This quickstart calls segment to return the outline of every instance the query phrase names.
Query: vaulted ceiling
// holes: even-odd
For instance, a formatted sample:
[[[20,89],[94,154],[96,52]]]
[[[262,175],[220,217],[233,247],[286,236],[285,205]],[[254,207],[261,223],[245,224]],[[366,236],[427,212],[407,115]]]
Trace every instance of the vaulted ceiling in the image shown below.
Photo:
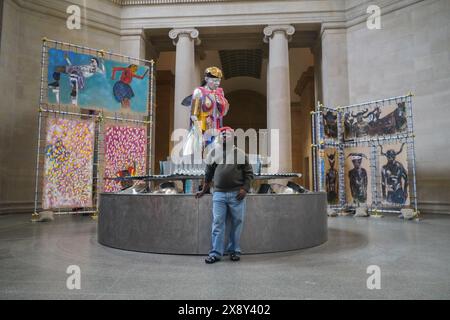
[[[263,56],[263,51],[260,49],[253,50],[220,50],[219,54],[224,74],[225,79],[236,77],[244,76],[251,77],[258,79],[261,77],[261,73]]]

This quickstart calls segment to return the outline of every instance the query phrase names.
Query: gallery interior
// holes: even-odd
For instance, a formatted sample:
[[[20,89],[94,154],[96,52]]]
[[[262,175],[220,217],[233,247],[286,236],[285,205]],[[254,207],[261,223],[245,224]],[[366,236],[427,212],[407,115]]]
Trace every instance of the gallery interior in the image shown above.
[[[0,300],[90,299],[213,300],[384,299],[449,299],[450,229],[450,131],[450,1],[444,0],[117,0],[0,0],[0,262]],[[217,195],[222,193],[216,167],[210,195],[206,181],[208,177],[207,155],[232,133],[243,138],[246,161],[235,168],[252,171],[250,180],[228,192],[245,192],[245,211],[238,262],[221,251],[216,265],[205,264],[205,257],[214,256]],[[232,242],[235,218],[228,207],[224,240]],[[186,162],[197,151],[202,154],[200,165]],[[174,137],[179,129],[186,130],[182,140]],[[71,275],[79,273],[81,278],[70,284]],[[252,149],[252,137],[257,139],[258,148]],[[179,150],[185,162],[175,161]]]

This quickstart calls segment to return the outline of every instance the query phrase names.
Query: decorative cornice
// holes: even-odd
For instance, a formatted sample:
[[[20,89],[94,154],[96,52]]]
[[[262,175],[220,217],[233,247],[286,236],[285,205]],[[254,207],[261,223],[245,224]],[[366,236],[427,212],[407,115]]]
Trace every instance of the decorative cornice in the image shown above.
[[[255,8],[264,7],[263,2],[275,0],[103,0],[107,10],[103,10],[96,6],[86,5],[86,16],[83,22],[83,26],[107,32],[117,36],[127,36],[131,33],[139,33],[135,30],[150,29],[196,27],[248,25],[282,25],[287,24],[316,23],[321,25],[321,37],[325,30],[345,30],[349,28],[365,22],[367,18],[367,2],[348,2],[356,5],[344,7],[338,6],[333,8],[323,5],[324,1],[307,1],[312,7],[311,11],[306,10],[304,6],[296,5],[294,1],[286,1],[286,5],[272,8],[280,8],[278,13],[274,11],[254,11]],[[11,4],[31,12],[64,20],[68,19],[66,9],[68,5],[73,4],[74,0],[11,0]],[[184,16],[177,15],[175,8],[177,4],[190,4],[199,6],[203,5],[212,7],[234,3],[228,8],[232,11],[228,14],[221,11],[215,12],[209,16],[196,15],[191,13]],[[395,11],[426,1],[424,0],[380,0],[379,4],[381,8],[383,16]],[[158,10],[149,7],[160,4],[174,5],[174,15],[165,13],[156,16],[152,13]],[[127,12],[127,10],[137,10],[131,5],[149,5],[148,15],[136,16],[134,11]],[[253,9],[246,13],[239,13],[233,10],[242,6]],[[321,3],[320,7],[315,3]],[[285,10],[289,7],[293,10]]]
[[[266,27],[265,27],[263,31],[264,35],[264,42],[268,43],[269,39],[272,37],[275,32],[283,32],[287,37],[290,41],[292,36],[295,32],[295,28],[291,25],[270,25]]]
[[[170,39],[172,39],[174,44],[175,45],[176,45],[179,35],[184,34],[188,35],[190,38],[195,40],[195,44],[198,45],[202,42],[201,41],[198,37],[199,37],[199,32],[197,29],[193,28],[181,28],[179,29],[174,29],[170,30],[169,35]]]
[[[121,6],[134,5],[148,5],[169,4],[179,4],[200,3],[205,3],[222,2],[226,2],[237,1],[235,0],[108,0],[116,4]]]

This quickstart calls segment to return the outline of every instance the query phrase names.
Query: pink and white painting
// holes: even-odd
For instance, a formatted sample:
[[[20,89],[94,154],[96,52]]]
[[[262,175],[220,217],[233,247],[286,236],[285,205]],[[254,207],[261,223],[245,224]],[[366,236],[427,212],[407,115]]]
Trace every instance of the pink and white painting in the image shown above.
[[[103,178],[104,176],[103,192],[117,192],[129,186],[130,182],[112,180],[111,178],[134,175],[144,175],[146,171],[147,145],[147,130],[145,126],[137,126],[110,124],[105,127],[104,141],[105,153],[104,169]]]
[[[92,197],[93,181],[93,168],[95,125],[92,120],[75,120],[55,118],[49,118],[47,122],[47,130],[45,150],[44,180],[43,193],[43,209],[68,208],[85,208],[92,207],[93,203]]]

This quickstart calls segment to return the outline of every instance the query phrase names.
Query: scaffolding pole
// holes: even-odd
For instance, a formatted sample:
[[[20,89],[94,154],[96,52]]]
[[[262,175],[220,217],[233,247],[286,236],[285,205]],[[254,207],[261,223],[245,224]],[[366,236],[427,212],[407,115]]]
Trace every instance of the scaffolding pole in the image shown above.
[[[345,206],[346,200],[345,177],[345,154],[343,145],[344,129],[342,125],[343,123],[342,113],[340,109],[341,108],[337,108],[337,141],[338,147],[337,145],[337,150],[339,157],[339,203],[341,211]]]
[[[318,160],[319,175],[318,184],[319,192],[325,192],[325,185],[324,181],[325,177],[325,163],[324,136],[323,116],[322,109],[323,105],[319,102],[317,106],[317,111],[316,120],[317,122],[316,127],[319,128],[317,140],[319,153]]]
[[[408,159],[410,159],[410,163],[412,174],[412,191],[413,197],[414,207],[417,217],[420,213],[418,209],[417,193],[416,172],[416,164],[415,143],[415,139],[412,102],[412,94],[408,94],[406,101],[408,113],[407,119],[408,127],[408,135],[410,136],[408,140],[408,151],[409,155]]]
[[[312,111],[314,112],[311,112],[312,135],[312,143],[311,148],[312,154],[313,184],[313,191],[318,192],[317,175],[318,175],[317,164],[317,149],[316,132],[317,134],[316,127],[316,123],[315,119],[316,115],[316,112]]]

